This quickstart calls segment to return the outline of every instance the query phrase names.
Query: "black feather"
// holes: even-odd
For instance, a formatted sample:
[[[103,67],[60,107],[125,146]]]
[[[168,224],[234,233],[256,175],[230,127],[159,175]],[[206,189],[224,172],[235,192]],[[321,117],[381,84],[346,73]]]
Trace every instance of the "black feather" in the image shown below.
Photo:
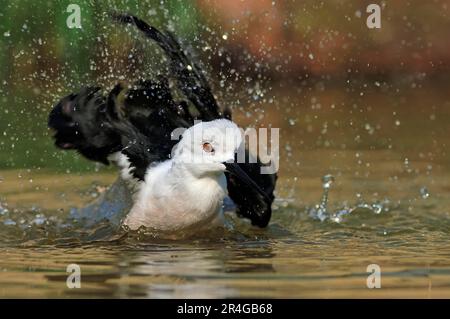
[[[48,123],[49,127],[56,131],[54,137],[56,146],[63,149],[75,149],[88,159],[108,164],[107,158],[109,154],[120,150],[120,135],[108,127],[109,115],[105,112],[106,106],[106,100],[104,96],[100,94],[98,87],[89,87],[82,89],[78,94],[71,94],[62,99],[50,112]]]
[[[223,115],[220,111],[216,101],[212,93],[209,85],[204,75],[200,70],[197,64],[189,59],[173,35],[168,32],[164,34],[140,19],[132,15],[119,13],[112,13],[114,19],[122,23],[135,25],[141,31],[150,39],[156,42],[163,50],[170,59],[170,64],[171,72],[177,80],[178,86],[185,96],[192,102],[199,112],[201,120],[208,121],[223,117]],[[226,113],[231,116],[231,112]]]
[[[275,188],[277,178],[277,174],[261,174],[262,163],[261,163],[258,158],[256,163],[240,163],[239,166],[258,186],[268,195],[268,199],[263,196],[253,188],[250,187],[244,182],[230,174],[226,173],[228,193],[230,197],[236,205],[236,212],[239,216],[248,218],[251,220],[252,224],[261,227],[266,227],[270,221],[272,212],[271,206],[274,199],[273,193]],[[248,159],[248,150],[246,155]]]

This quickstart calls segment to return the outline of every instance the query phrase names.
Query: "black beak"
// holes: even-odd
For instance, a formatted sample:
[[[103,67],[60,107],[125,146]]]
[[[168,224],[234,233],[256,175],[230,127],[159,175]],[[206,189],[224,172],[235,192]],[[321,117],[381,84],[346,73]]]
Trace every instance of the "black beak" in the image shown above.
[[[248,176],[244,170],[236,163],[223,162],[226,168],[226,171],[235,176],[250,187],[254,189],[258,192],[269,202],[271,202],[271,200],[265,191]]]

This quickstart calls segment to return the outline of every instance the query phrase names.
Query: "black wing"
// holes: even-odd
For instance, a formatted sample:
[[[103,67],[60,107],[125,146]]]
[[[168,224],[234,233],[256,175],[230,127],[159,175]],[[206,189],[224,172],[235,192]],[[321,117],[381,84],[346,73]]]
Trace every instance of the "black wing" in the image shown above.
[[[236,213],[240,216],[248,218],[251,220],[252,224],[261,227],[266,227],[271,219],[272,211],[271,206],[274,199],[274,191],[277,179],[277,174],[261,174],[261,168],[263,165],[258,158],[257,163],[240,163],[239,165],[255,182],[258,185],[263,189],[267,195],[267,199],[254,189],[250,187],[239,179],[230,174],[226,173],[228,193],[230,197],[236,205]]]
[[[200,114],[199,119],[209,121],[220,118],[229,114],[228,110],[222,113],[219,108],[208,83],[204,75],[196,63],[189,59],[173,35],[169,32],[163,33],[148,24],[142,20],[132,15],[120,13],[113,13],[112,17],[120,23],[134,25],[150,39],[156,42],[170,59],[170,71],[177,81],[178,87],[183,93],[194,105]]]
[[[134,89],[126,89],[119,84],[106,96],[102,94],[98,88],[86,88],[75,94],[71,94],[63,98],[50,112],[48,124],[55,132],[54,137],[56,146],[63,149],[74,149],[87,158],[94,161],[109,164],[108,156],[116,152],[121,152],[127,156],[130,162],[133,176],[139,180],[143,180],[147,167],[155,162],[160,162],[170,158],[171,149],[177,141],[171,139],[170,134],[176,127],[190,127],[194,121],[188,110],[185,102],[174,102],[166,81],[146,81],[137,84]],[[152,125],[148,123],[158,123]]]

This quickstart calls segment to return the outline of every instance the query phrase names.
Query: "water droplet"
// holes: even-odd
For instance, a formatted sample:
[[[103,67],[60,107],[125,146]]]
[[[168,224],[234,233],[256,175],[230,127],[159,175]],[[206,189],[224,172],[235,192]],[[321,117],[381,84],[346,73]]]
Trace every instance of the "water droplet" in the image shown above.
[[[37,214],[35,218],[32,222],[33,223],[36,225],[41,225],[45,223],[46,221],[46,217],[41,214]]]
[[[7,213],[8,212],[7,208],[3,207],[1,203],[0,204],[0,215],[3,215]]]
[[[12,226],[16,225],[16,222],[11,219],[8,219],[4,221],[3,224],[7,226]]]
[[[324,189],[328,189],[330,188],[332,184],[335,180],[334,176],[328,174],[322,177],[322,185]]]
[[[420,190],[420,194],[423,199],[425,199],[429,198],[430,194],[427,188],[425,187],[421,187]]]
[[[338,223],[342,222],[342,218],[339,216],[336,215],[332,217],[332,220],[337,223]]]
[[[10,31],[7,31],[3,33],[4,37],[10,37],[11,33],[10,35]]]
[[[310,210],[310,215],[322,221],[326,220],[327,218],[331,218],[332,220],[336,222],[340,222],[340,216],[335,215],[331,217],[327,210],[328,198],[329,188],[330,190],[331,185],[334,181],[334,177],[333,176],[328,174],[322,177],[322,181],[323,191],[322,197],[320,203]]]
[[[373,210],[375,214],[379,214],[381,213],[383,209],[383,205],[379,203],[375,203],[377,204],[372,204],[372,210]]]
[[[227,34],[223,34],[222,37],[223,40],[227,40],[228,39],[228,35]]]

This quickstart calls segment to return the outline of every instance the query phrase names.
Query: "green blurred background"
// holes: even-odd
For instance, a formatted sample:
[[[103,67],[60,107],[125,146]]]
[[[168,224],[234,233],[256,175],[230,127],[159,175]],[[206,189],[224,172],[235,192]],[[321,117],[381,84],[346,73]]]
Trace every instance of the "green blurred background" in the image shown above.
[[[55,151],[46,124],[46,118],[49,111],[59,98],[90,84],[98,84],[108,89],[118,81],[128,82],[166,72],[163,58],[158,50],[135,32],[110,22],[106,13],[112,10],[131,12],[162,29],[168,29],[176,34],[195,58],[205,67],[220,103],[229,103],[248,124],[255,125],[263,123],[284,126],[294,134],[300,130],[291,127],[297,122],[306,121],[304,135],[308,135],[309,125],[323,127],[324,123],[304,120],[296,110],[317,105],[310,92],[322,92],[327,89],[357,95],[369,86],[370,90],[393,95],[393,103],[400,101],[395,95],[398,90],[431,87],[431,95],[447,95],[450,59],[450,1],[336,1],[267,1],[263,0],[133,1],[34,1],[30,0],[10,1],[0,0],[0,168],[54,169],[58,171],[75,171],[98,170],[99,166],[88,162],[71,152]],[[382,29],[370,31],[366,25],[366,6],[373,2],[382,6]],[[77,3],[81,8],[81,29],[69,29],[66,24],[68,4]],[[321,136],[317,133],[303,143],[291,147],[322,147],[333,144],[333,137],[325,144],[313,136]],[[371,146],[388,148],[390,144],[388,136],[383,139],[368,141]],[[347,100],[348,111],[354,110],[354,102]],[[266,117],[260,121],[259,115],[265,113]],[[447,96],[447,103],[437,107],[449,107]],[[362,131],[368,130],[363,121]],[[346,141],[347,148],[353,141]]]

